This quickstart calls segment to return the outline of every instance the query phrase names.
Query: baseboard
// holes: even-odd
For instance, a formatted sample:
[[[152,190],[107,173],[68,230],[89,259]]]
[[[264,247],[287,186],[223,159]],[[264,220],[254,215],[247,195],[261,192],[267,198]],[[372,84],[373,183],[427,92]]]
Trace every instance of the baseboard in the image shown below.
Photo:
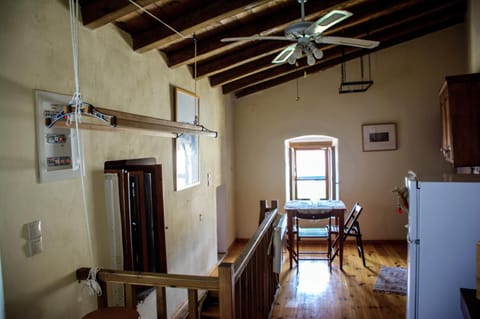
[[[405,239],[382,239],[368,240],[362,239],[362,242],[365,244],[382,244],[401,245],[407,245],[407,240]],[[351,242],[355,242],[355,239],[349,239],[348,242],[353,241]]]
[[[392,239],[368,240],[362,239],[362,243],[365,244],[381,244],[400,245],[407,244],[406,238],[405,240],[396,239]],[[302,238],[301,243],[314,243],[320,241],[326,241],[323,239],[303,239]],[[355,238],[349,238],[343,243],[347,245],[353,244],[357,244]]]

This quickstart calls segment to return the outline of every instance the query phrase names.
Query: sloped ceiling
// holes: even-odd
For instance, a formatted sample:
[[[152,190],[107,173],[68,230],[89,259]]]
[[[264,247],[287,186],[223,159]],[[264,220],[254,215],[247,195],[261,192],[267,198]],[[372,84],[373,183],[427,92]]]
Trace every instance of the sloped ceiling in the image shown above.
[[[169,68],[173,69],[188,64],[193,77],[200,79],[208,78],[212,87],[221,87],[224,94],[234,94],[238,97],[248,95],[339,64],[343,61],[355,58],[464,22],[466,13],[466,0],[349,0],[345,1],[321,0],[308,0],[305,4],[305,21],[314,21],[334,9],[348,10],[354,15],[329,29],[324,34],[368,39],[380,41],[380,45],[372,50],[333,45],[317,45],[324,53],[324,57],[312,66],[308,65],[305,56],[298,60],[296,65],[271,63],[274,57],[291,42],[280,41],[255,41],[228,43],[220,42],[221,38],[257,35],[284,35],[285,26],[300,21],[301,14],[299,0],[226,0],[222,1],[202,0],[137,0],[133,3],[128,0],[80,0],[83,25],[93,29],[112,23],[130,35],[132,49],[140,53],[159,49]],[[153,17],[163,21],[182,35],[177,34]],[[154,17],[141,10],[135,3],[149,11]],[[192,34],[196,36],[196,51]]]

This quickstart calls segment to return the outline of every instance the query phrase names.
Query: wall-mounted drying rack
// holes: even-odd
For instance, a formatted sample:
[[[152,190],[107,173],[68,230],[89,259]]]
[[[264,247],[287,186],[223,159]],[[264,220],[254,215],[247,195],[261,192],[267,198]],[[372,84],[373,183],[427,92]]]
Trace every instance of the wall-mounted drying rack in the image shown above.
[[[170,137],[176,138],[180,134],[186,134],[203,135],[216,138],[219,133],[208,129],[201,125],[197,125],[167,120],[108,109],[95,107],[87,103],[83,103],[81,115],[86,115],[79,124],[79,128],[83,129],[107,131],[121,131],[134,132],[148,135]],[[63,105],[63,111],[45,117],[45,125],[49,127],[71,128],[67,122],[67,116],[75,113],[75,105]],[[97,119],[92,121],[91,118]]]

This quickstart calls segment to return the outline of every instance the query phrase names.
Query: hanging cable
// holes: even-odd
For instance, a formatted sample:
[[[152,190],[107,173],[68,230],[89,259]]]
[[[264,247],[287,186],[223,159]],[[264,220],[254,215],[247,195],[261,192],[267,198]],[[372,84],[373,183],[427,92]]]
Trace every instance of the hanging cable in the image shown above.
[[[192,38],[194,43],[194,86],[195,104],[196,112],[194,122],[195,126],[199,124],[198,115],[199,106],[198,108],[197,85],[197,37],[195,33],[192,34],[192,36],[186,36],[181,33],[165,22],[137,3],[133,0],[129,0],[130,3],[134,5],[143,12],[151,17],[178,35],[183,39]]]
[[[138,8],[145,13],[154,19],[159,22],[172,31],[184,39],[191,38],[186,36],[176,30],[165,22],[160,19],[147,10],[143,7],[132,0],[129,0],[129,2],[136,6]]]

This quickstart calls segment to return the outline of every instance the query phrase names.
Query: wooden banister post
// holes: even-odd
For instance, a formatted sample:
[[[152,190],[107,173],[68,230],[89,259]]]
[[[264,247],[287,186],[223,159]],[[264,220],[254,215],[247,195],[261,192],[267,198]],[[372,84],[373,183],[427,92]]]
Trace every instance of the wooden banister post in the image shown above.
[[[262,222],[265,216],[265,214],[268,208],[267,207],[267,200],[260,200],[260,207],[259,220],[258,224],[259,226]]]
[[[135,309],[136,309],[135,298],[134,290],[133,285],[129,284],[125,284],[125,304],[126,308]]]
[[[100,280],[99,284],[101,288],[102,292],[102,294],[101,295],[97,297],[97,304],[99,309],[108,307],[107,285],[105,282],[101,281]]]
[[[166,288],[164,287],[156,287],[156,294],[157,314],[157,319],[167,319],[167,315],[166,296]]]
[[[219,295],[220,319],[235,319],[235,302],[234,279],[234,273],[233,264],[229,263],[221,263],[218,268],[219,276]]]
[[[278,205],[279,201],[277,200],[271,200],[270,209],[271,210],[278,208]]]
[[[199,319],[198,302],[198,291],[195,289],[188,289],[188,304],[189,314],[188,318],[191,319]]]
[[[258,225],[260,225],[264,219],[267,211],[270,211],[279,207],[278,206],[279,201],[277,200],[271,200],[270,202],[270,206],[268,206],[267,200],[260,200],[260,207],[259,220]]]

